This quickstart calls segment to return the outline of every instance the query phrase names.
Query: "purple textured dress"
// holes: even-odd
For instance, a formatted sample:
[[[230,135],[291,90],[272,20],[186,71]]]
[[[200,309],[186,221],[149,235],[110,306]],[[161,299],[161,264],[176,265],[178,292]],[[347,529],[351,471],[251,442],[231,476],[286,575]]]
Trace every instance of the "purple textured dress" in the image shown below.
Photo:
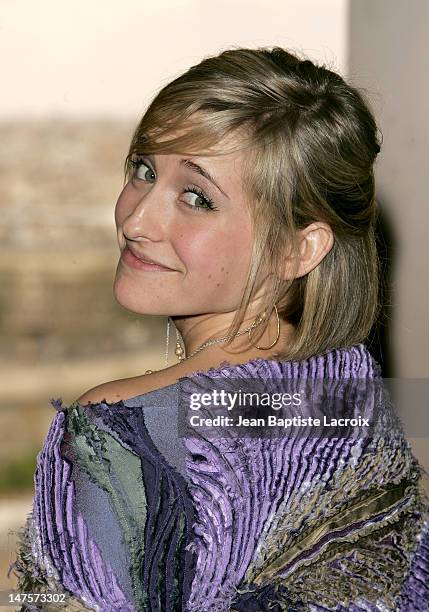
[[[23,530],[14,569],[19,578],[19,591],[63,594],[62,603],[27,604],[22,610],[61,610],[228,612],[321,610],[348,611],[429,611],[429,503],[421,484],[422,471],[383,392],[380,368],[362,343],[293,363],[259,359],[235,366],[223,366],[193,375],[167,387],[113,404],[104,402],[83,407],[76,403],[66,408],[60,400],[51,400],[57,411],[37,461],[33,509]],[[318,383],[364,383],[364,394],[348,387],[347,397],[355,416],[368,412],[368,396],[378,419],[370,434],[355,427],[334,435],[300,426],[279,435],[267,434],[268,427],[256,428],[253,435],[237,435],[237,429],[222,426],[215,435],[203,435],[195,425],[179,436],[180,407],[190,390],[210,388],[215,383],[235,384],[251,380],[277,390],[285,381],[302,390],[304,383]],[[338,415],[339,403],[329,404],[325,390],[312,405],[313,414]],[[257,414],[267,416],[269,410],[264,408]]]

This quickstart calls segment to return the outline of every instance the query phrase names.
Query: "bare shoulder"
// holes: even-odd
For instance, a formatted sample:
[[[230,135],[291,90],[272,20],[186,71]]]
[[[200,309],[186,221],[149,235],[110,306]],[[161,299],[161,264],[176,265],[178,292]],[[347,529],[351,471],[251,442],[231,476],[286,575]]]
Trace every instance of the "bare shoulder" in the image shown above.
[[[182,377],[187,376],[196,371],[205,371],[210,367],[217,367],[217,363],[212,363],[211,359],[204,356],[184,361],[164,369],[146,375],[142,375],[108,382],[101,384],[87,391],[76,400],[79,404],[84,405],[91,403],[95,404],[103,402],[113,403],[132,398],[175,383]],[[222,363],[228,363],[224,359]]]
[[[84,393],[75,401],[84,406],[90,403],[95,404],[105,402],[110,404],[129,399],[169,385],[177,381],[180,375],[178,372],[174,373],[165,371],[160,371],[151,374],[116,380],[103,383],[92,388]]]
[[[118,402],[122,397],[125,392],[125,397],[127,397],[123,379],[115,381],[110,381],[96,386],[83,393],[76,401],[83,406],[89,404],[97,404],[103,401],[110,403]]]

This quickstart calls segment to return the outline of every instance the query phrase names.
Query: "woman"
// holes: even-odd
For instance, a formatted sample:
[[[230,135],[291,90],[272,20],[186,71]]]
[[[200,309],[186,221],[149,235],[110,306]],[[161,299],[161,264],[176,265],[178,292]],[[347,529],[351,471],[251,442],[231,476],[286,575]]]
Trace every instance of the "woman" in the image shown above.
[[[64,601],[26,604],[23,609],[66,607],[73,609],[174,611],[329,610],[428,610],[428,503],[421,486],[422,473],[382,388],[380,368],[363,344],[378,314],[378,268],[374,230],[377,212],[374,194],[373,165],[379,150],[374,119],[362,95],[332,71],[280,49],[233,49],[202,61],[160,91],[137,126],[126,161],[126,183],[115,210],[120,256],[113,290],[119,303],[133,312],[167,316],[167,354],[171,320],[176,326],[178,363],[163,370],[99,385],[67,407],[53,400],[57,413],[38,459],[34,501],[15,566],[21,591],[61,595]],[[263,425],[275,416],[271,406],[233,407],[242,429],[226,420],[233,408],[204,403],[203,395],[221,384],[235,401],[245,385],[297,401],[291,421],[278,418],[274,428]],[[341,430],[339,418],[347,408],[349,428]],[[217,429],[205,416],[223,416]],[[291,414],[288,404],[277,415]],[[316,416],[328,421],[317,427]]]

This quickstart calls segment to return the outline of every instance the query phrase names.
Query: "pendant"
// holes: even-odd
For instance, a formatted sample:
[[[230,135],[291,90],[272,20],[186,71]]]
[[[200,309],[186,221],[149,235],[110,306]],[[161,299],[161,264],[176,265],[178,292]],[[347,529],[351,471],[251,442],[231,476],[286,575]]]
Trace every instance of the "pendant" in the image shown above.
[[[175,355],[178,357],[179,361],[183,360],[184,358],[184,350],[180,344],[178,340],[176,343],[175,351]]]

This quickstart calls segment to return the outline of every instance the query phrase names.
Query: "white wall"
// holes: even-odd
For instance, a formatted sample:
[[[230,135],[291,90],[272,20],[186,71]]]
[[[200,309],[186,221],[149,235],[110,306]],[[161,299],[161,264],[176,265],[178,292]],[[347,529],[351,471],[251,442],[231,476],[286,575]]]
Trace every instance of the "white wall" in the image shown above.
[[[305,52],[312,58],[324,61],[341,71],[345,68],[346,45],[347,0],[198,0],[2,0],[0,6],[0,75],[2,86],[0,105],[0,119],[10,116],[31,117],[58,115],[63,116],[88,116],[137,117],[155,91],[184,69],[199,61],[204,55],[213,54],[232,45],[260,46],[276,44]]]
[[[429,129],[428,112],[429,87],[428,48],[429,3],[425,0],[406,2],[402,0],[351,0],[350,29],[349,72],[356,83],[369,89],[383,135],[383,146],[377,162],[376,179],[380,202],[392,226],[394,237],[392,256],[395,264],[393,271],[393,318],[391,328],[390,345],[395,365],[395,377],[429,377],[429,287],[428,283],[429,239],[429,207],[427,186]]]

